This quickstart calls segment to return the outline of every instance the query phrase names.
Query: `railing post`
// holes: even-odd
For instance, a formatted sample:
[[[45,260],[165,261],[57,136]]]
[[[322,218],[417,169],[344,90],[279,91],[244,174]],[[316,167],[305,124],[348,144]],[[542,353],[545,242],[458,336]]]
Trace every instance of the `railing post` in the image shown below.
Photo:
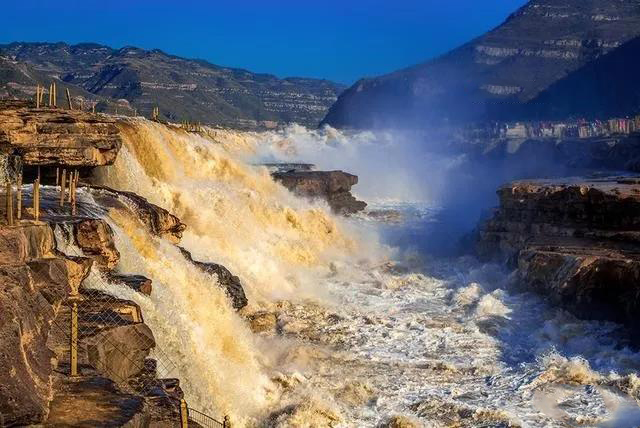
[[[68,187],[68,193],[69,191],[68,198],[68,203],[71,204],[73,200],[74,187],[75,179],[75,170],[70,170],[69,174]]]
[[[223,428],[231,428],[231,424],[229,416],[225,415],[223,419]]]
[[[76,299],[72,300],[71,313],[71,328],[70,351],[70,376],[74,377],[78,376],[78,304]]]
[[[69,110],[73,110],[72,100],[71,99],[70,92],[68,88],[66,88],[66,94]]]
[[[70,199],[72,210],[72,215],[76,216],[77,204],[77,186],[79,178],[79,172],[80,171],[76,170],[73,172],[72,179],[72,185],[71,190]]]
[[[16,213],[17,220],[21,220],[22,214],[22,186],[23,178],[22,173],[21,171],[18,175],[17,183],[16,198],[16,209],[17,215]]]
[[[6,213],[7,223],[10,227],[14,225],[13,206],[13,194],[11,182],[7,182],[6,189]]]
[[[66,169],[63,169],[62,172],[61,179],[60,198],[60,207],[64,207],[65,195],[66,175]]]
[[[181,428],[188,428],[188,410],[186,401],[182,398],[180,401],[180,410],[181,424]]]
[[[32,195],[33,209],[33,213],[35,221],[39,221],[40,213],[40,181],[38,178],[34,181]]]

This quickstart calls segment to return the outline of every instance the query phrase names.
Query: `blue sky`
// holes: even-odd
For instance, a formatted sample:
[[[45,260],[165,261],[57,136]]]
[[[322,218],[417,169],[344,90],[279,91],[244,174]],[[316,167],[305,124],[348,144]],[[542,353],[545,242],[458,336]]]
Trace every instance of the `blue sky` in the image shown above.
[[[205,59],[216,64],[245,68],[252,71],[273,73],[281,77],[290,76],[321,77],[349,84],[361,77],[378,75],[421,62],[438,55],[498,25],[513,11],[524,4],[525,0],[329,0],[322,1],[298,0],[237,0],[233,1],[175,0],[66,0],[62,2],[47,0],[7,0],[2,6],[1,43],[16,41],[63,41],[71,43],[90,41],[117,47],[131,45],[146,48],[158,48],[175,55]]]

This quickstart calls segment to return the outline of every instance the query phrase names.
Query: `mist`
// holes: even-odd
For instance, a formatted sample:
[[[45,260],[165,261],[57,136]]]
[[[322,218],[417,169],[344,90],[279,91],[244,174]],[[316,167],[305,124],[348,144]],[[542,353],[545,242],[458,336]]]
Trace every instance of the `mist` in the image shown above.
[[[292,125],[280,131],[260,134],[256,152],[252,154],[252,163],[291,162],[313,163],[318,170],[341,170],[357,175],[360,182],[352,189],[355,195],[368,203],[370,210],[394,207],[399,204],[417,204],[436,212],[436,218],[414,219],[417,224],[408,232],[410,236],[391,236],[391,244],[409,244],[431,254],[450,254],[469,250],[469,242],[461,246],[461,239],[468,236],[497,203],[496,191],[501,185],[516,179],[564,175],[571,171],[559,157],[555,145],[536,142],[522,142],[518,144],[498,144],[490,148],[456,144],[452,139],[439,132],[398,130],[344,131],[327,126],[317,130]]]

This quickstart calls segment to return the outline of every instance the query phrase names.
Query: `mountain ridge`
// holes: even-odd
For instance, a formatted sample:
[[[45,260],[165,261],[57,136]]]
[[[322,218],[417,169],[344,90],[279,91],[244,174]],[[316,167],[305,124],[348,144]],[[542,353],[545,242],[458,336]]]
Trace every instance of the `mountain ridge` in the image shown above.
[[[126,101],[125,105],[144,115],[150,115],[154,107],[158,106],[163,119],[174,121],[186,120],[240,128],[252,128],[294,122],[313,127],[317,125],[344,86],[327,80],[293,76],[282,78],[266,73],[254,73],[245,69],[220,66],[203,59],[188,59],[156,49],[147,50],[129,45],[118,49],[96,43],[86,42],[72,45],[62,42],[14,42],[0,46],[0,54],[12,61],[26,64],[42,75],[61,81],[112,102]]]
[[[460,123],[489,120],[496,111],[507,111],[531,100],[555,82],[599,57],[615,49],[640,34],[640,0],[532,0],[507,17],[502,24],[482,35],[436,58],[382,76],[360,80],[341,94],[322,122],[333,126],[362,128],[396,126],[420,127],[441,123]]]

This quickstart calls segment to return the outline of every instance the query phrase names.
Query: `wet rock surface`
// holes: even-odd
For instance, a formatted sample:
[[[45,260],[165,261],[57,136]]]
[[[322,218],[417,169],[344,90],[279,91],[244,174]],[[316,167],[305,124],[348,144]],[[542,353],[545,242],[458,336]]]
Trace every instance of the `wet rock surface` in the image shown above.
[[[132,289],[142,294],[151,295],[153,288],[152,284],[152,280],[146,277],[139,275],[126,275],[110,273],[109,279],[114,282],[123,284]]]
[[[578,179],[525,181],[515,182],[501,188],[498,192],[500,204],[492,218],[481,226],[476,252],[484,259],[503,260],[516,269],[517,281],[528,289],[537,291],[583,318],[608,320],[622,323],[637,331],[640,325],[636,315],[640,305],[640,179],[627,177],[611,177],[599,179]]]
[[[249,304],[239,278],[231,273],[227,268],[219,264],[207,262],[202,262],[194,260],[190,252],[179,246],[179,248],[185,258],[197,267],[208,274],[216,276],[220,286],[224,288],[227,294],[232,301],[233,307],[236,309],[240,309]]]
[[[74,110],[65,110],[58,108],[32,108],[30,104],[8,103],[0,101],[0,150],[6,153],[20,154],[25,165],[65,165],[69,167],[92,167],[112,164],[122,144],[121,138],[113,117]]]
[[[298,195],[314,199],[316,198],[326,200],[333,211],[343,214],[351,214],[362,210],[366,207],[367,203],[357,200],[351,193],[351,187],[358,183],[358,177],[354,175],[340,171],[299,171],[295,170],[286,172],[276,172],[272,174],[275,179],[292,192]]]
[[[140,220],[146,225],[150,232],[157,236],[167,239],[174,243],[178,243],[182,237],[182,233],[186,229],[186,225],[177,217],[166,210],[149,202],[144,198],[132,192],[120,191],[105,187],[96,186],[92,186],[93,194],[99,204],[107,209],[113,207],[117,208],[125,204],[134,211]]]

